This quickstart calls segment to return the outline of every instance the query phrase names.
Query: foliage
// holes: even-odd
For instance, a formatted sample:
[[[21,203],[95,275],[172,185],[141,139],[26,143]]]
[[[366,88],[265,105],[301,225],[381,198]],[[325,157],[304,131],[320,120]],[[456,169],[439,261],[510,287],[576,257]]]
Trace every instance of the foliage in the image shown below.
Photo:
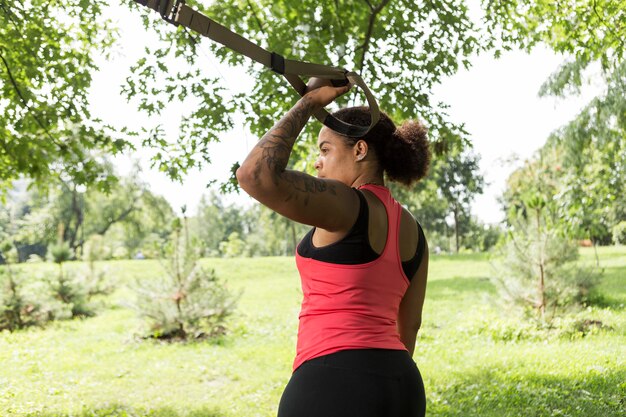
[[[111,250],[106,244],[105,240],[103,236],[98,234],[92,234],[87,240],[83,246],[83,249],[81,259],[91,264],[97,261],[102,260],[109,259]]]
[[[229,258],[234,257],[238,257],[243,255],[245,250],[245,243],[239,236],[238,232],[234,232],[229,235],[227,240],[219,243],[220,251],[224,257]]]
[[[488,252],[493,248],[497,246],[500,241],[504,236],[504,232],[502,226],[497,224],[483,224],[475,218],[470,224],[470,230],[467,232],[462,241],[462,246],[472,250],[475,252]]]
[[[447,218],[451,218],[453,234],[455,241],[454,247],[456,252],[460,251],[462,245],[466,247],[476,247],[472,239],[467,239],[472,230],[476,231],[477,221],[470,216],[471,203],[475,197],[483,192],[484,179],[479,170],[479,157],[470,151],[460,152],[452,149],[448,154],[434,160],[430,169],[428,176],[410,188],[391,183],[390,188],[395,198],[407,207],[414,215],[429,234],[438,235],[443,237],[441,244],[445,249],[449,246],[446,241],[450,233]]]
[[[72,256],[71,248],[67,242],[61,242],[49,247],[48,253],[51,261],[58,265],[58,273],[50,275],[47,279],[53,298],[61,303],[54,315],[53,319],[60,319],[80,317],[88,317],[94,315],[93,307],[89,305],[89,290],[83,281],[74,272],[66,271],[63,266]]]
[[[483,2],[486,12],[486,22],[495,37],[499,34],[504,46],[518,45],[529,49],[542,41],[557,52],[574,56],[578,61],[586,65],[598,60],[604,69],[611,69],[624,58],[626,27],[622,24],[626,18],[625,0],[585,0],[548,2],[539,0],[495,0]]]
[[[589,102],[575,118],[550,136],[538,159],[542,159],[551,153],[558,156],[551,158],[551,168],[561,170],[558,176],[552,175],[550,179],[557,180],[554,194],[564,226],[570,235],[605,244],[611,243],[611,227],[626,219],[626,198],[621,191],[626,187],[626,90],[626,62],[624,58],[624,41],[626,28],[623,24],[626,2],[606,0],[587,0],[547,2],[534,0],[486,1],[487,21],[491,31],[501,33],[505,45],[519,45],[529,48],[541,42],[568,57],[541,87],[540,95],[564,98],[580,94],[584,86],[590,84],[603,86],[603,91]]]
[[[135,283],[136,301],[131,305],[145,321],[150,329],[147,337],[159,339],[177,339],[182,340],[193,339],[216,338],[223,335],[226,330],[225,319],[233,314],[239,296],[231,292],[223,281],[216,276],[214,271],[199,264],[200,255],[195,241],[190,239],[186,216],[182,222],[178,219],[174,221],[173,232],[168,249],[168,263],[163,265],[166,275],[139,280]]]
[[[62,263],[69,261],[73,257],[71,248],[67,242],[63,242],[55,244],[49,246],[48,249],[49,260],[57,264],[62,268]]]
[[[102,9],[109,3],[103,0],[75,2],[52,2],[44,0],[23,1],[4,0],[0,4],[0,114],[0,182],[5,186],[22,175],[31,178],[38,184],[45,184],[54,178],[70,179],[78,184],[94,184],[103,190],[115,183],[115,178],[103,171],[99,158],[102,154],[115,154],[130,148],[131,144],[125,139],[111,137],[110,129],[91,116],[87,97],[93,74],[97,69],[94,59],[95,54],[107,54],[114,40],[115,31],[110,21],[102,17]]]
[[[233,204],[228,205],[224,203],[223,195],[212,191],[207,195],[203,195],[198,206],[196,217],[192,219],[194,235],[203,246],[203,254],[206,256],[219,256],[223,253],[220,247],[221,243],[228,241],[229,237],[234,233],[241,237],[245,236],[249,230],[249,223],[254,220],[246,216],[247,209]]]
[[[24,276],[14,266],[17,256],[17,251],[11,242],[6,241],[1,244],[0,250],[7,264],[0,266],[0,331],[4,330],[13,331],[21,329],[30,326],[41,324],[48,319],[47,314],[43,311],[38,303],[29,299],[24,290]]]
[[[621,191],[626,187],[626,120],[626,85],[623,80],[626,79],[626,63],[622,63],[605,81],[607,88],[603,94],[593,99],[574,120],[552,135],[544,147],[562,150],[561,164],[564,170],[561,200],[563,204],[564,218],[570,225],[571,229],[580,236],[606,244],[610,244],[612,227],[622,221],[626,220],[626,198]]]
[[[78,258],[84,250],[83,245],[94,235],[103,235],[104,242],[100,243],[104,258],[112,257],[119,246],[123,248],[123,257],[126,258],[140,250],[145,239],[152,234],[162,237],[167,236],[170,222],[174,215],[172,208],[165,199],[150,192],[147,185],[138,178],[139,171],[137,170],[130,175],[119,179],[118,183],[112,186],[108,194],[100,191],[93,187],[83,187],[68,181],[49,182],[47,189],[23,189],[16,191],[6,204],[5,209],[13,213],[10,219],[3,222],[20,250],[20,260],[24,261],[33,253],[44,255],[45,247],[61,238],[70,245],[71,249]],[[110,173],[114,175],[113,167],[109,165]]]
[[[590,143],[579,150],[576,156],[577,162],[573,162],[565,142],[550,140],[535,155],[509,177],[502,200],[510,218],[520,209],[524,207],[524,201],[534,195],[541,195],[544,200],[550,202],[549,207],[554,219],[558,219],[558,225],[553,225],[572,237],[580,239],[590,239],[596,243],[610,244],[612,228],[626,217],[626,199],[620,191],[626,184],[626,178],[621,169],[626,152],[610,152],[596,144]],[[622,146],[619,139],[609,145],[614,150]]]
[[[626,221],[622,221],[613,227],[612,232],[613,241],[615,244],[619,244],[623,245],[626,244]]]
[[[254,204],[247,207],[234,204],[226,205],[223,196],[212,191],[208,196],[203,196],[198,207],[197,217],[191,219],[193,235],[198,239],[198,244],[203,246],[203,256],[272,256],[290,254],[294,253],[298,240],[306,233],[307,226],[296,223],[259,204]]]
[[[38,302],[30,299],[25,293],[24,277],[13,267],[9,264],[0,266],[0,331],[7,330],[11,332],[31,326],[40,325],[48,321],[49,317],[47,313]]]
[[[426,121],[438,152],[454,148],[462,148],[467,140],[467,134],[461,125],[450,121],[445,112],[446,104],[432,102],[430,98],[432,88],[461,67],[469,68],[471,55],[490,48],[489,35],[481,30],[470,17],[468,6],[455,1],[431,2],[394,2],[383,0],[377,3],[350,0],[342,2],[282,1],[257,0],[244,3],[238,1],[206,2],[194,1],[189,4],[244,37],[287,58],[345,67],[360,73],[375,93],[380,105],[398,121],[417,118]],[[209,144],[219,139],[222,132],[232,128],[236,109],[240,111],[253,134],[260,137],[292,106],[296,96],[284,79],[220,45],[174,28],[161,20],[150,10],[133,8],[133,13],[143,13],[145,28],[156,33],[161,42],[152,44],[132,68],[123,90],[126,98],[133,101],[147,115],[162,115],[169,103],[176,101],[182,102],[188,110],[182,121],[176,146],[168,144],[163,131],[156,126],[144,135],[144,145],[160,148],[152,162],[175,179],[187,170],[210,162]],[[252,90],[239,91],[233,86],[226,86],[223,77],[207,77],[199,58],[204,50],[210,50],[223,63],[245,69],[252,79]],[[306,145],[295,148],[294,155],[295,164],[307,162]],[[319,126],[310,123],[304,132],[305,142],[313,138]],[[361,97],[347,96],[339,100],[339,105],[361,102]]]

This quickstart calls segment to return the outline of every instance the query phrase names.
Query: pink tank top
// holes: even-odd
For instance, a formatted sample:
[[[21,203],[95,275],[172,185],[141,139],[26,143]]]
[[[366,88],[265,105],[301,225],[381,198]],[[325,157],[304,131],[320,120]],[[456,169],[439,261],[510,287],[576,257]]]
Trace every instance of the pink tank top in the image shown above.
[[[302,257],[296,252],[296,262],[301,278],[303,300],[300,314],[296,356],[293,366],[294,371],[304,362],[310,359],[348,349],[368,349],[373,348],[397,350],[407,350],[400,338],[396,324],[400,303],[409,285],[402,266],[399,248],[399,230],[402,208],[385,187],[368,184],[360,187],[373,193],[385,204],[388,220],[388,232],[385,247],[381,255],[373,261],[364,264],[354,265],[335,264]]]

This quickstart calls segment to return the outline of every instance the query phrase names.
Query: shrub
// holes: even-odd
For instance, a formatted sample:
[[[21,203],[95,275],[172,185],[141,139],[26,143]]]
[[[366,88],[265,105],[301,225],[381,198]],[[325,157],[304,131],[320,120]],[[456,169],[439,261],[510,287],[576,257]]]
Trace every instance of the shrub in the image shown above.
[[[223,256],[227,258],[237,257],[243,255],[246,248],[246,243],[242,240],[237,232],[233,232],[229,235],[228,240],[220,242],[219,249]]]
[[[626,221],[623,221],[613,226],[612,230],[612,234],[613,242],[616,244],[626,244]]]
[[[111,255],[112,259],[118,260],[125,259],[129,259],[130,255],[128,249],[122,246],[117,246],[119,247],[114,248]]]
[[[4,242],[0,248],[6,264],[0,266],[0,330],[14,331],[27,327],[41,324],[48,320],[48,314],[42,309],[40,304],[32,300],[25,294],[24,287],[24,281],[19,271],[13,266],[13,262],[17,259],[17,251],[11,242]]]
[[[157,259],[161,257],[165,243],[164,239],[155,233],[149,233],[143,240],[141,244],[140,249],[146,259]]]
[[[53,318],[57,320],[79,317],[90,317],[95,314],[92,307],[89,302],[87,292],[84,286],[81,285],[80,278],[72,271],[52,275],[47,278],[47,282],[52,295],[53,299],[57,301],[55,308],[52,308],[53,314]]]
[[[49,260],[60,265],[67,261],[71,259],[72,253],[70,246],[67,242],[60,242],[62,243],[53,244],[49,245],[47,255]]]
[[[98,234],[94,234],[89,237],[83,246],[82,259],[87,262],[91,262],[101,260],[105,260],[111,258],[111,248],[107,245],[103,236]]]
[[[110,289],[104,286],[103,281],[104,274],[96,274],[94,261],[95,255],[91,250],[83,253],[89,260],[87,273],[80,274],[75,271],[66,271],[63,264],[71,258],[71,251],[69,246],[65,241],[49,247],[48,255],[51,260],[58,265],[58,273],[50,275],[46,279],[53,299],[51,311],[54,319],[63,319],[79,317],[90,317],[95,315],[95,309],[90,299],[93,295],[109,293]]]
[[[233,313],[239,296],[234,294],[226,287],[225,283],[216,276],[214,270],[208,269],[199,264],[200,257],[194,242],[189,239],[187,220],[185,216],[183,225],[179,220],[175,221],[171,240],[166,249],[168,257],[167,262],[162,263],[165,275],[138,280],[135,284],[136,300],[131,305],[145,321],[149,330],[146,337],[161,339],[197,339],[218,337],[225,332],[224,320]]]

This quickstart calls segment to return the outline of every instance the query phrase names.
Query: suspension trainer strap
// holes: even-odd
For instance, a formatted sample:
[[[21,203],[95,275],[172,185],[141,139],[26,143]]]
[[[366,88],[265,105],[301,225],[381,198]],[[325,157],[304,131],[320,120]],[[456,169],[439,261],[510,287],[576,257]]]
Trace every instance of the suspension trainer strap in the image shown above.
[[[301,77],[315,77],[327,79],[335,86],[345,85],[349,82],[360,87],[366,96],[369,105],[371,119],[370,126],[359,126],[345,123],[332,116],[323,108],[314,113],[315,117],[326,126],[343,135],[353,137],[362,137],[378,122],[380,115],[377,102],[370,90],[359,75],[340,68],[286,59],[279,54],[268,51],[232,31],[186,5],[184,0],[134,0],[135,2],[159,12],[164,20],[177,26],[182,26],[221,44],[232,50],[260,63],[285,77],[299,95],[304,96],[306,85]]]

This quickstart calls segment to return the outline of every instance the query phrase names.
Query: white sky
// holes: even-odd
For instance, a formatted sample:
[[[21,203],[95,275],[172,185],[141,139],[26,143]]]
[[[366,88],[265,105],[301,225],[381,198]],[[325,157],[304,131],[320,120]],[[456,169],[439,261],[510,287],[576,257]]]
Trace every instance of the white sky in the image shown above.
[[[452,107],[448,111],[453,121],[464,122],[473,142],[475,152],[481,156],[481,170],[488,184],[483,195],[478,197],[473,205],[472,212],[486,223],[499,222],[503,217],[496,199],[504,190],[505,180],[515,167],[502,162],[515,154],[523,160],[529,157],[543,144],[550,133],[574,117],[598,87],[587,87],[585,98],[537,98],[539,87],[564,59],[543,48],[537,48],[530,55],[517,51],[505,53],[498,61],[487,55],[474,58],[472,68],[468,71],[463,70],[445,81],[435,89],[431,102],[444,101]],[[153,192],[163,195],[177,211],[183,204],[194,214],[201,195],[207,192],[206,185],[210,179],[225,180],[233,163],[242,161],[256,140],[239,123],[233,131],[225,134],[221,143],[212,146],[213,164],[200,172],[191,172],[182,183],[173,183],[162,173],[149,169],[149,151],[139,151],[116,160],[121,174],[127,172],[130,166],[130,159],[139,159],[144,168],[143,177],[150,185]],[[122,27],[118,52],[112,61],[101,63],[101,71],[94,76],[91,100],[93,115],[113,124],[135,126],[147,117],[121,97],[120,90],[131,63],[142,54],[147,37],[138,17],[130,14],[127,9],[112,11]],[[220,66],[207,50],[200,57],[208,72],[222,77],[227,87],[240,90],[251,83],[249,77],[239,71]],[[165,130],[174,136],[179,110],[173,108],[168,114]],[[229,196],[227,200],[248,205],[251,200],[246,196]]]

